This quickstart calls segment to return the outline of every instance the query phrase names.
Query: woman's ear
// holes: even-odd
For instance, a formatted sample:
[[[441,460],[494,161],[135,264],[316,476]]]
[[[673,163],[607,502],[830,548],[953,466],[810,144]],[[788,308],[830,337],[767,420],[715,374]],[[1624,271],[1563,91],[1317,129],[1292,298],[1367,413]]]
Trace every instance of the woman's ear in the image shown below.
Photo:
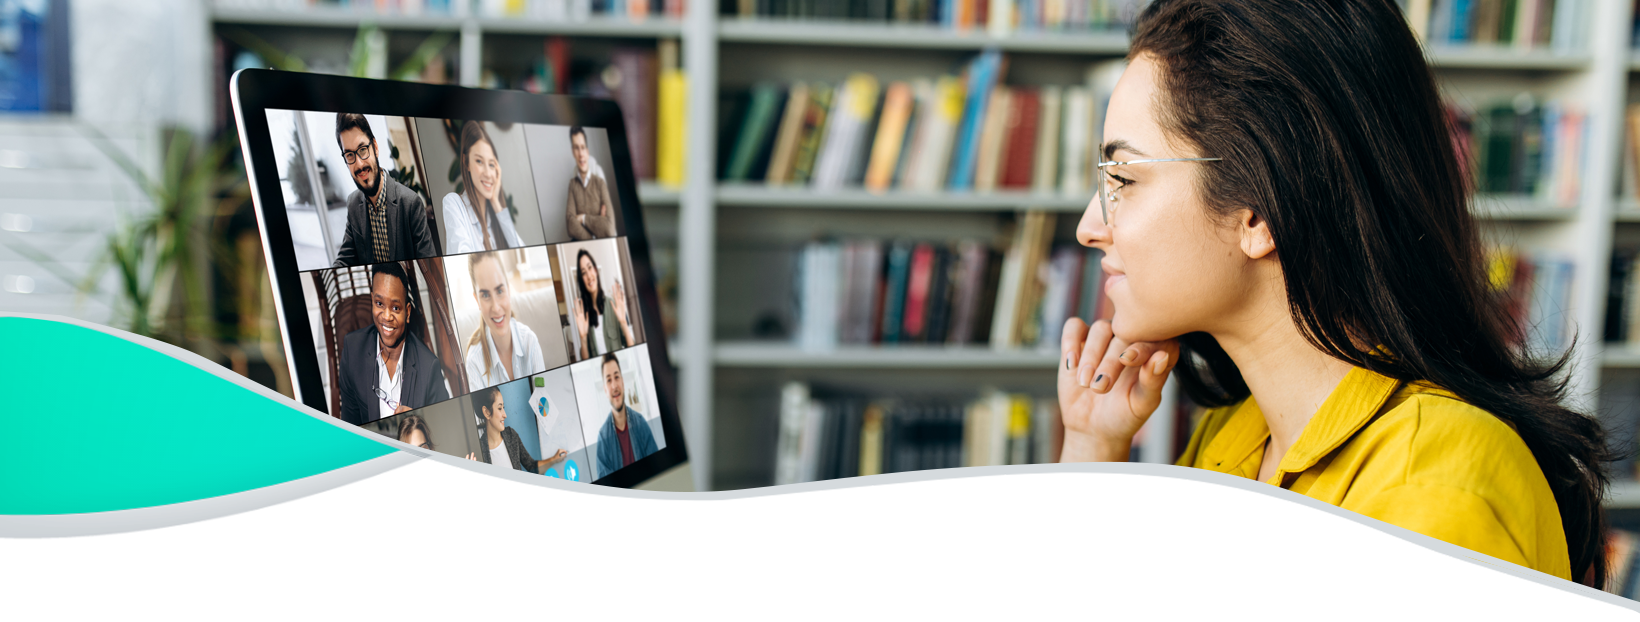
[[[1252,211],[1247,209],[1237,211],[1237,226],[1240,232],[1240,245],[1245,255],[1252,259],[1261,259],[1276,251],[1275,246],[1266,220]]]

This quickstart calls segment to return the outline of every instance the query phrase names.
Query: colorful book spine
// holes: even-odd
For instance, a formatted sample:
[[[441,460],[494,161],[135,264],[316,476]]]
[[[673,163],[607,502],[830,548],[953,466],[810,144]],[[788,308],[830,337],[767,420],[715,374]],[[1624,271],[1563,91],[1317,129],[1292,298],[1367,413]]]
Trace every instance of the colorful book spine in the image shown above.
[[[906,141],[906,132],[912,112],[914,101],[911,87],[908,83],[901,81],[890,84],[884,99],[882,116],[874,142],[863,187],[874,192],[885,192],[891,185],[896,166],[900,161],[901,150]]]
[[[980,55],[968,68],[967,97],[961,122],[958,126],[950,171],[947,176],[949,190],[964,191],[972,189],[977,159],[977,150],[983,123],[992,92],[998,80],[1002,62],[1001,53],[994,50],[988,50]]]

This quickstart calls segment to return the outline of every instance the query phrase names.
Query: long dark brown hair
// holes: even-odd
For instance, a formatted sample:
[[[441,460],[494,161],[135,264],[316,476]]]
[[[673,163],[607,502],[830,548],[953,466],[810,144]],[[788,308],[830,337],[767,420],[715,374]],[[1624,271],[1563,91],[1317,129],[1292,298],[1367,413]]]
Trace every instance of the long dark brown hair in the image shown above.
[[[583,310],[587,313],[589,326],[589,340],[591,332],[599,328],[601,321],[601,312],[604,304],[605,296],[602,286],[601,271],[598,267],[596,262],[588,250],[583,248],[578,251],[576,261],[579,296]],[[584,282],[579,282],[585,277],[579,271],[580,260],[583,256],[590,263],[596,276],[594,280],[597,290],[596,295],[586,287]]]
[[[431,450],[435,449],[431,433],[422,417],[416,414],[407,414],[400,422],[398,433],[398,439],[402,442],[408,443],[411,433],[417,430],[422,432],[426,441],[427,445],[426,449]]]
[[[1567,387],[1562,371],[1571,355],[1547,360],[1510,343],[1512,321],[1501,299],[1488,289],[1480,229],[1470,211],[1472,178],[1460,165],[1431,70],[1401,11],[1392,0],[1157,0],[1146,7],[1136,22],[1129,58],[1148,55],[1162,66],[1156,110],[1164,131],[1223,161],[1199,169],[1198,192],[1219,216],[1247,208],[1266,222],[1278,251],[1292,314],[1308,341],[1330,356],[1401,381],[1430,381],[1513,426],[1535,457],[1555,496],[1567,540],[1573,578],[1597,588],[1605,583],[1603,494],[1608,483],[1605,463],[1613,458],[1597,420],[1562,406]],[[1210,406],[1234,404],[1250,392],[1235,364],[1210,335],[1186,334],[1176,375],[1193,401]]]

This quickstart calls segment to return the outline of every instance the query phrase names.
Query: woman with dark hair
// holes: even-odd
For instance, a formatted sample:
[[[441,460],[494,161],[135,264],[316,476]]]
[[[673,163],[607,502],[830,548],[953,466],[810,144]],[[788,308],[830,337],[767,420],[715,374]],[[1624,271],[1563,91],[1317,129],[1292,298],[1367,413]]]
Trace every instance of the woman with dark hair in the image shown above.
[[[550,467],[567,460],[567,452],[561,449],[549,458],[538,461],[533,458],[516,432],[506,424],[507,413],[502,393],[497,386],[471,392],[472,406],[481,423],[482,433],[478,460],[486,463],[504,465],[514,469],[540,474]]]
[[[501,188],[502,170],[494,144],[480,122],[466,121],[462,127],[458,152],[463,192],[446,194],[442,200],[446,233],[446,253],[456,254],[521,247],[522,243],[506,203],[506,195]]]
[[[431,437],[430,430],[422,416],[415,414],[407,414],[402,417],[398,424],[397,438],[402,442],[410,445],[431,451],[437,451]],[[470,452],[464,457],[468,460],[478,460],[478,454]]]
[[[407,414],[400,420],[397,437],[401,442],[427,450],[434,451],[435,447],[431,439],[431,435],[425,422],[420,415],[412,414]]]
[[[579,359],[583,360],[634,345],[636,341],[630,320],[623,287],[618,283],[612,289],[612,295],[606,296],[598,267],[589,251],[583,248],[578,251],[576,260],[579,283],[579,297],[575,321],[580,340]]]
[[[1158,406],[1166,374],[1176,364],[1181,387],[1196,401],[1210,407],[1178,463],[1253,478],[1551,575],[1599,587],[1605,576],[1603,497],[1609,453],[1597,420],[1562,406],[1566,381],[1556,379],[1568,357],[1542,362],[1510,341],[1511,321],[1502,301],[1488,287],[1478,226],[1470,212],[1471,176],[1460,167],[1432,74],[1401,12],[1393,1],[1156,0],[1137,19],[1126,71],[1111,96],[1104,128],[1099,195],[1076,230],[1080,243],[1104,250],[1105,290],[1117,310],[1112,322],[1066,322],[1058,391],[1067,432],[1062,460],[1124,460],[1136,432]]]

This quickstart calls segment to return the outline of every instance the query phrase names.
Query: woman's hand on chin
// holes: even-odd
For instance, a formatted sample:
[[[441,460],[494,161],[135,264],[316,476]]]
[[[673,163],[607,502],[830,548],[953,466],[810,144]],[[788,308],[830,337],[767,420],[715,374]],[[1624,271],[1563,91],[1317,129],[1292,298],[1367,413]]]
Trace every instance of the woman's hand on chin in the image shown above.
[[[1060,462],[1099,461],[1125,461],[1134,436],[1159,405],[1167,374],[1177,362],[1179,350],[1178,341],[1128,343],[1114,336],[1109,320],[1097,320],[1091,327],[1078,318],[1070,318],[1064,327],[1060,362],[1058,366],[1058,394],[1066,435]]]

